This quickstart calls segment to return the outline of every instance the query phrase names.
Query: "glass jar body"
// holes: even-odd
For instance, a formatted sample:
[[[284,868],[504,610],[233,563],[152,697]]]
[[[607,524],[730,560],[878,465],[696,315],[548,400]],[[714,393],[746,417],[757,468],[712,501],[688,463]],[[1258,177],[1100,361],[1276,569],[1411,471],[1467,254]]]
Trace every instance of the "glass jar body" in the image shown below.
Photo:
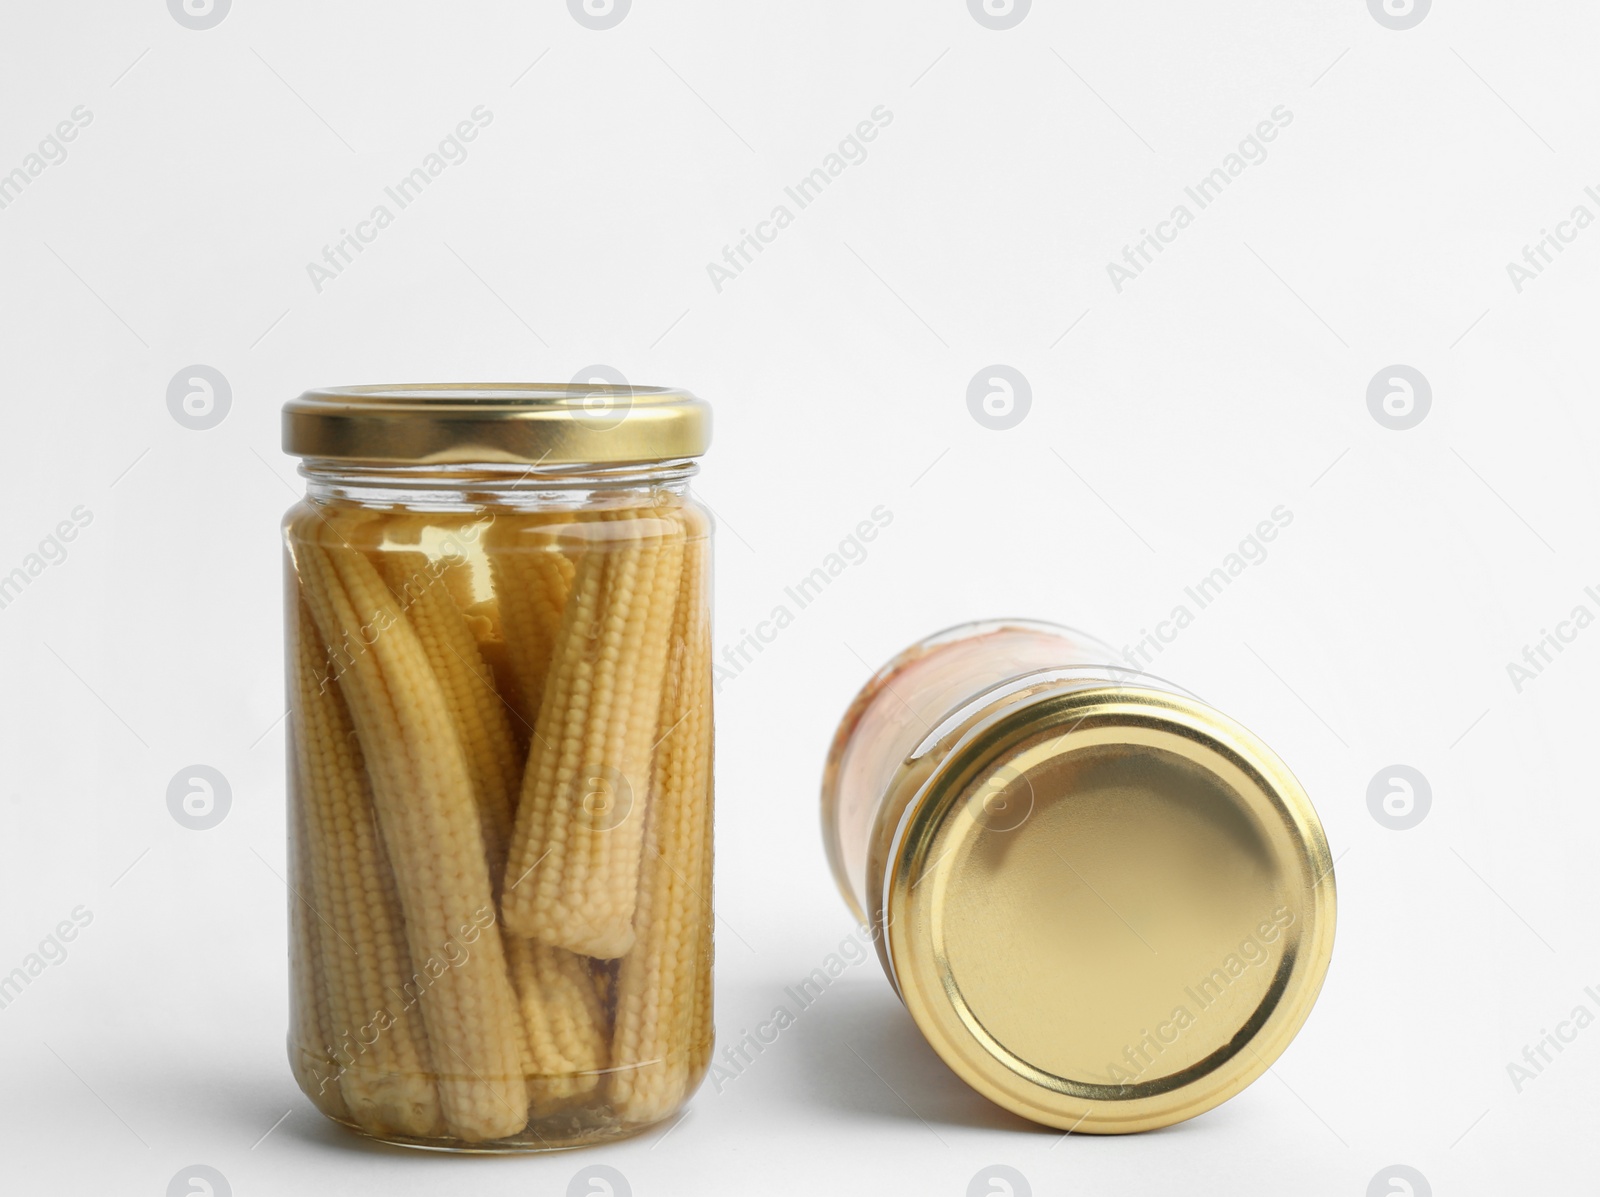
[[[326,1115],[375,1139],[456,1150],[523,1151],[577,1146],[623,1136],[672,1116],[705,1075],[712,1039],[710,519],[688,494],[686,462],[620,467],[357,467],[307,461],[308,497],[287,515],[286,630],[290,704],[291,1062],[301,1086]]]

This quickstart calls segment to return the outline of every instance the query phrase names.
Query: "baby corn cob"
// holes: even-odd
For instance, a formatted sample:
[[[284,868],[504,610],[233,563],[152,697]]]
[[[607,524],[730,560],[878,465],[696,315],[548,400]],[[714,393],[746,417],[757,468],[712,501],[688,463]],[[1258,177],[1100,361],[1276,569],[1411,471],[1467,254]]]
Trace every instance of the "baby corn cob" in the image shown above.
[[[707,756],[704,793],[696,799],[704,808],[700,849],[697,861],[704,932],[703,957],[697,977],[694,1015],[692,1023],[689,1069],[691,1086],[698,1084],[710,1062],[715,1036],[713,977],[714,953],[714,868],[715,810],[714,789],[715,730],[712,665],[710,522],[703,514],[695,512],[690,535],[701,539],[702,598],[703,649],[690,653],[689,662],[703,661],[706,671],[704,746]]]
[[[514,794],[520,782],[518,753],[508,720],[508,711],[494,684],[493,673],[484,661],[471,630],[445,578],[457,567],[447,567],[443,573],[433,571],[424,553],[388,551],[380,555],[389,586],[415,630],[434,675],[442,689],[464,753],[476,796],[493,886],[497,890],[511,831]]]
[[[459,556],[446,560],[442,576],[456,607],[464,611],[475,603],[476,597],[471,567],[465,557]],[[480,536],[487,523],[472,524],[463,530],[463,536],[470,531],[473,540]],[[452,551],[460,552],[463,547],[458,540],[452,543]]]
[[[567,951],[508,934],[505,942],[512,978],[518,993],[527,1041],[527,1076],[533,1114],[537,1116],[598,1088],[609,1057],[607,1018],[587,959]]]
[[[617,1114],[629,1122],[650,1123],[665,1117],[680,1103],[695,1074],[704,1066],[710,1049],[710,882],[711,694],[709,621],[705,613],[706,541],[690,541],[671,641],[671,658],[660,711],[661,738],[654,759],[651,799],[635,923],[639,940],[620,965],[613,1057],[620,1065],[612,1075],[610,1095]]]
[[[509,654],[499,613],[498,599],[491,596],[464,609],[469,627],[476,641],[482,659],[488,667],[496,690],[507,709],[518,751],[518,778],[525,763],[525,746],[532,733],[532,723],[523,719],[520,696],[512,673]]]
[[[698,863],[700,871],[696,880],[702,905],[703,940],[694,990],[694,1008],[688,1024],[684,1046],[687,1055],[685,1097],[698,1085],[710,1063],[715,1039],[714,980],[714,885],[713,876],[714,854],[714,782],[709,769],[703,801],[706,807]],[[714,736],[708,726],[705,743],[708,755],[714,759]],[[707,719],[711,722],[709,709]]]
[[[421,1014],[403,1001],[410,962],[397,895],[377,829],[365,767],[338,684],[327,679],[315,626],[302,602],[296,657],[295,735],[299,807],[307,832],[316,917],[326,922],[319,931],[319,973],[326,1002],[334,1052],[339,1061],[338,1083],[351,1119],[372,1133],[428,1136],[442,1129],[439,1095],[429,1074],[430,1060]]]
[[[318,917],[313,907],[315,896],[304,815],[297,802],[291,804],[290,936],[291,994],[289,1049],[291,1068],[297,1082],[321,1112],[334,1119],[347,1120],[350,1115],[339,1087],[339,1067],[332,1050],[331,1020],[321,968]],[[298,745],[293,743],[291,753],[298,756]],[[291,727],[291,742],[296,737]]]
[[[620,512],[617,519],[596,525],[614,534],[590,547],[579,562],[557,641],[522,784],[502,906],[506,926],[518,933],[595,958],[615,958],[631,948],[651,749],[683,556],[682,524],[647,510]]]
[[[508,1136],[525,1127],[528,1103],[522,1067],[521,1022],[493,909],[490,874],[469,769],[441,689],[433,675],[422,643],[371,563],[357,549],[317,544],[315,526],[301,527],[295,558],[307,601],[325,643],[358,646],[340,665],[340,684],[369,769],[374,801],[404,914],[413,974],[410,986],[418,989],[448,1131],[466,1141],[480,1141]]]
[[[517,751],[504,705],[493,687],[492,674],[480,655],[466,616],[421,553],[384,552],[383,566],[397,600],[403,604],[448,699],[471,769],[497,891],[510,831],[512,791],[517,781]],[[586,960],[570,953],[505,933],[503,941],[525,1033],[525,1070],[535,1111],[596,1088],[609,1050],[606,1012],[601,1008]]]
[[[514,704],[520,716],[520,738],[526,741],[536,724],[556,639],[575,572],[573,561],[559,550],[546,522],[503,516],[497,519],[485,542],[490,565]]]

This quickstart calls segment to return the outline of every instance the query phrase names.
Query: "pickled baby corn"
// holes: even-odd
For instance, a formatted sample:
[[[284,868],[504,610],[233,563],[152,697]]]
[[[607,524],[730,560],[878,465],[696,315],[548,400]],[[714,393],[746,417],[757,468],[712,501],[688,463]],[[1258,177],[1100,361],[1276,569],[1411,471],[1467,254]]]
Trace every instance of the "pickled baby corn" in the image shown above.
[[[558,550],[553,536],[544,529],[545,521],[511,517],[497,520],[486,539],[509,682],[509,700],[519,713],[520,737],[526,743],[535,728],[555,644],[575,572],[573,560]]]
[[[494,885],[498,893],[511,823],[511,799],[521,761],[503,700],[493,687],[493,671],[484,663],[466,613],[458,604],[469,592],[463,587],[448,587],[443,579],[459,567],[438,571],[422,553],[394,551],[382,555],[391,590],[418,633],[429,660],[450,701],[452,715],[472,773]],[[608,1053],[608,1023],[586,961],[576,955],[505,933],[503,942],[525,1032],[525,1072],[536,1111],[597,1087]]]
[[[447,579],[462,568],[451,565],[441,572],[429,569],[428,557],[421,553],[393,551],[381,554],[385,575],[403,614],[414,629],[444,697],[463,750],[477,800],[482,830],[495,889],[503,869],[512,823],[513,798],[520,781],[520,758],[510,726],[507,707],[495,687],[493,671],[485,664],[477,642]]]
[[[560,1106],[562,1102],[597,1090],[609,1061],[609,1021],[588,960],[569,951],[507,934],[506,950],[520,1005],[526,1037],[527,1078],[532,1112],[536,1117]]]
[[[423,646],[370,561],[353,547],[319,545],[307,539],[298,544],[295,556],[306,599],[325,644],[362,644],[343,664],[340,685],[365,754],[377,812],[404,915],[407,940],[448,1131],[468,1142],[512,1135],[526,1124],[527,1094],[523,1077],[520,1016],[494,917],[489,865],[470,773],[442,688],[432,674]]]
[[[594,527],[614,534],[588,548],[577,567],[552,658],[521,788],[501,915],[510,930],[586,955],[608,960],[631,948],[652,744],[683,557],[684,533],[679,520],[625,512]]]
[[[430,1135],[444,1128],[420,1011],[405,1004],[403,989],[411,971],[398,897],[376,824],[365,765],[337,682],[328,679],[310,613],[302,602],[295,668],[296,702],[294,734],[302,816],[307,834],[309,874],[307,900],[318,922],[316,973],[324,1001],[338,1088],[352,1121],[376,1134]]]
[[[333,1035],[320,962],[317,915],[311,903],[315,900],[304,817],[298,805],[291,810],[290,925],[291,981],[290,1063],[295,1080],[323,1114],[342,1121],[349,1117],[339,1086],[338,1067],[332,1048]]]
[[[613,1055],[622,1065],[613,1073],[610,1094],[618,1113],[632,1120],[651,1122],[667,1116],[681,1102],[692,1079],[708,1062],[710,1015],[700,980],[710,977],[710,871],[708,794],[710,785],[711,652],[705,600],[705,540],[696,540],[688,546],[671,642],[672,655],[658,721],[661,739],[655,750],[650,808],[635,921],[637,944],[620,963]]]
[[[302,607],[293,664],[297,869],[307,902],[296,905],[296,1026],[291,1053],[300,1082],[324,1112],[379,1136],[444,1144],[585,1139],[599,1127],[640,1127],[668,1116],[702,1074],[710,1051],[710,658],[706,521],[683,506],[612,508],[564,514],[497,513],[478,547],[442,554],[468,517],[398,514],[328,505],[300,513],[290,530]]]

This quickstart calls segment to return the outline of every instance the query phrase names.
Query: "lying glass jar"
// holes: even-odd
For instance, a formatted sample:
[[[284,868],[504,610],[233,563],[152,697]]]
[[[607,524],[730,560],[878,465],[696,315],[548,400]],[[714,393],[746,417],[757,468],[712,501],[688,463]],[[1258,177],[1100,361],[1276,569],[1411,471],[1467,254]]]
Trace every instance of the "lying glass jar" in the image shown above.
[[[1301,1028],[1320,989],[1332,951],[1335,902],[1333,867],[1320,822],[1296,779],[1268,748],[1238,724],[1171,684],[1119,666],[1109,646],[1064,627],[1025,621],[995,621],[955,627],[906,649],[867,682],[842,721],[828,757],[822,794],[825,841],[837,882],[851,910],[870,928],[889,979],[931,1046],[960,1077],[996,1103],[1039,1123],[1077,1132],[1122,1133],[1166,1126],[1214,1108],[1262,1074]]]
[[[288,1051],[298,1083],[325,1115],[365,1135],[395,1143],[457,1150],[522,1151],[576,1146],[625,1136],[672,1116],[703,1078],[712,1044],[710,521],[687,488],[710,434],[707,405],[682,390],[519,385],[344,388],[309,392],[284,407],[284,450],[301,457],[308,496],[286,516],[292,1021]]]

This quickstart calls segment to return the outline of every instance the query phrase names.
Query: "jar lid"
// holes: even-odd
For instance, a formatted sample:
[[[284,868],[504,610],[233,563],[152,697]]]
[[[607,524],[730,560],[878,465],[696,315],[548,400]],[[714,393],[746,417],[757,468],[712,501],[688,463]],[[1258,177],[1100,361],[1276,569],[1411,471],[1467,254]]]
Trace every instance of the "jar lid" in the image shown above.
[[[1331,957],[1335,904],[1332,862],[1319,820],[1299,784],[1280,759],[1243,727],[1190,696],[1132,685],[1065,683],[987,708],[942,734],[937,764],[903,814],[889,847],[882,891],[883,952],[902,998],[931,1045],[963,1079],[996,1102],[1034,1121],[1078,1132],[1121,1133],[1169,1125],[1213,1108],[1263,1074],[1310,1014]]]
[[[310,458],[420,464],[512,463],[517,464],[557,464],[661,461],[700,456],[710,441],[710,406],[684,389],[625,385],[511,383],[507,384],[431,384],[340,387],[308,391],[283,406],[282,442],[285,453]]]

